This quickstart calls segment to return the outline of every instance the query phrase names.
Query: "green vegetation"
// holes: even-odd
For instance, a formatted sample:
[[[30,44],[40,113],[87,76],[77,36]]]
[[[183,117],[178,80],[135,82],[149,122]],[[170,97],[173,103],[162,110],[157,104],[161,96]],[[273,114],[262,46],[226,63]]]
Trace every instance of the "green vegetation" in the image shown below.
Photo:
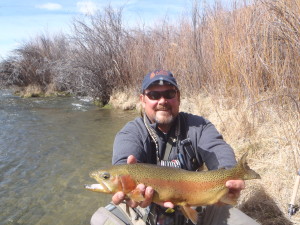
[[[161,21],[151,27],[140,27],[128,28],[123,25],[122,11],[115,11],[109,7],[95,15],[85,19],[77,19],[73,21],[73,33],[68,36],[62,34],[52,37],[41,35],[17,48],[12,56],[3,61],[0,66],[0,84],[7,86],[18,86],[26,93],[43,93],[64,92],[74,95],[90,96],[101,105],[109,103],[114,107],[132,109],[137,107],[139,86],[144,75],[149,71],[159,68],[168,69],[173,72],[179,82],[182,95],[181,108],[187,111],[203,115],[213,122],[236,151],[239,157],[247,149],[251,150],[250,159],[251,167],[262,175],[262,180],[248,186],[239,205],[242,209],[265,225],[270,224],[292,224],[286,218],[287,206],[291,196],[296,172],[300,167],[300,10],[300,0],[257,0],[248,5],[239,0],[233,3],[234,8],[229,11],[216,2],[215,7],[202,9],[195,0],[189,16],[180,18],[175,24],[167,20]],[[298,221],[300,216],[295,215],[292,220]],[[39,91],[29,90],[33,87]]]

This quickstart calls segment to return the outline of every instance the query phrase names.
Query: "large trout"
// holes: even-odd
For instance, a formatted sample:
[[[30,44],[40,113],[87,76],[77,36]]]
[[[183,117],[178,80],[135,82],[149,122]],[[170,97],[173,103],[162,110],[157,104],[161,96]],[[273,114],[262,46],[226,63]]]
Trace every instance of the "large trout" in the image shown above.
[[[196,225],[197,219],[197,212],[190,206],[198,206],[211,205],[220,202],[233,205],[237,203],[237,199],[228,198],[227,194],[229,190],[225,185],[226,181],[231,180],[239,180],[260,179],[260,175],[247,166],[246,158],[247,154],[244,154],[235,167],[230,169],[221,169],[203,172],[197,172],[174,168],[157,166],[157,165],[139,163],[133,164],[116,165],[104,170],[98,170],[90,173],[90,176],[96,180],[99,184],[86,185],[85,188],[92,191],[113,194],[119,191],[123,191],[128,197],[136,201],[142,201],[144,198],[136,188],[137,185],[141,183],[154,188],[153,202],[160,202],[169,201],[176,205],[180,206],[182,213]]]

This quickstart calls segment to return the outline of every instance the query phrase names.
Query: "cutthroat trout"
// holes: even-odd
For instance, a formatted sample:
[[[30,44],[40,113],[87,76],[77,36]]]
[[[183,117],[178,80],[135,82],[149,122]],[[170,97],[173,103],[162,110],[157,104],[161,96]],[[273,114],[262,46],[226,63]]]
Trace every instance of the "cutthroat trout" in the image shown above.
[[[116,165],[104,170],[93,171],[89,175],[96,180],[99,184],[85,185],[85,188],[92,191],[113,194],[119,191],[123,191],[128,197],[136,201],[143,201],[144,198],[136,188],[137,185],[141,183],[153,187],[154,191],[153,200],[154,203],[169,201],[176,205],[180,206],[181,212],[195,224],[197,223],[197,212],[190,206],[198,206],[211,205],[220,202],[233,205],[237,203],[237,199],[228,198],[227,194],[229,190],[225,185],[226,181],[231,180],[241,180],[260,179],[260,175],[247,166],[246,158],[247,154],[244,154],[236,166],[230,169],[220,169],[211,171],[201,172],[189,171],[181,169],[140,163],[132,164]]]

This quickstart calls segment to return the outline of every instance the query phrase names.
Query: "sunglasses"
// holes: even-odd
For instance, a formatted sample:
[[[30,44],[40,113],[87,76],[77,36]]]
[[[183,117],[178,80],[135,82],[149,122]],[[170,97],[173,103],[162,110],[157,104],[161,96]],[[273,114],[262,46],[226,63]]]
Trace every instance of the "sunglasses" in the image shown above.
[[[162,92],[158,91],[151,91],[147,93],[144,94],[150,99],[153,100],[158,100],[162,97],[164,97],[166,99],[172,99],[176,96],[177,90],[171,89],[172,90],[160,91]]]

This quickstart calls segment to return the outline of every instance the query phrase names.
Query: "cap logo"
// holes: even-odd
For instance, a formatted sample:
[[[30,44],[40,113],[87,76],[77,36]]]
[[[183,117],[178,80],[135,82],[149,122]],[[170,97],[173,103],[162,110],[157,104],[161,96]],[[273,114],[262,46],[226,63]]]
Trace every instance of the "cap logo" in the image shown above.
[[[159,71],[155,71],[150,74],[150,79],[153,79],[155,76],[160,75],[167,75],[171,74],[167,72],[169,71],[161,70],[157,70]]]

